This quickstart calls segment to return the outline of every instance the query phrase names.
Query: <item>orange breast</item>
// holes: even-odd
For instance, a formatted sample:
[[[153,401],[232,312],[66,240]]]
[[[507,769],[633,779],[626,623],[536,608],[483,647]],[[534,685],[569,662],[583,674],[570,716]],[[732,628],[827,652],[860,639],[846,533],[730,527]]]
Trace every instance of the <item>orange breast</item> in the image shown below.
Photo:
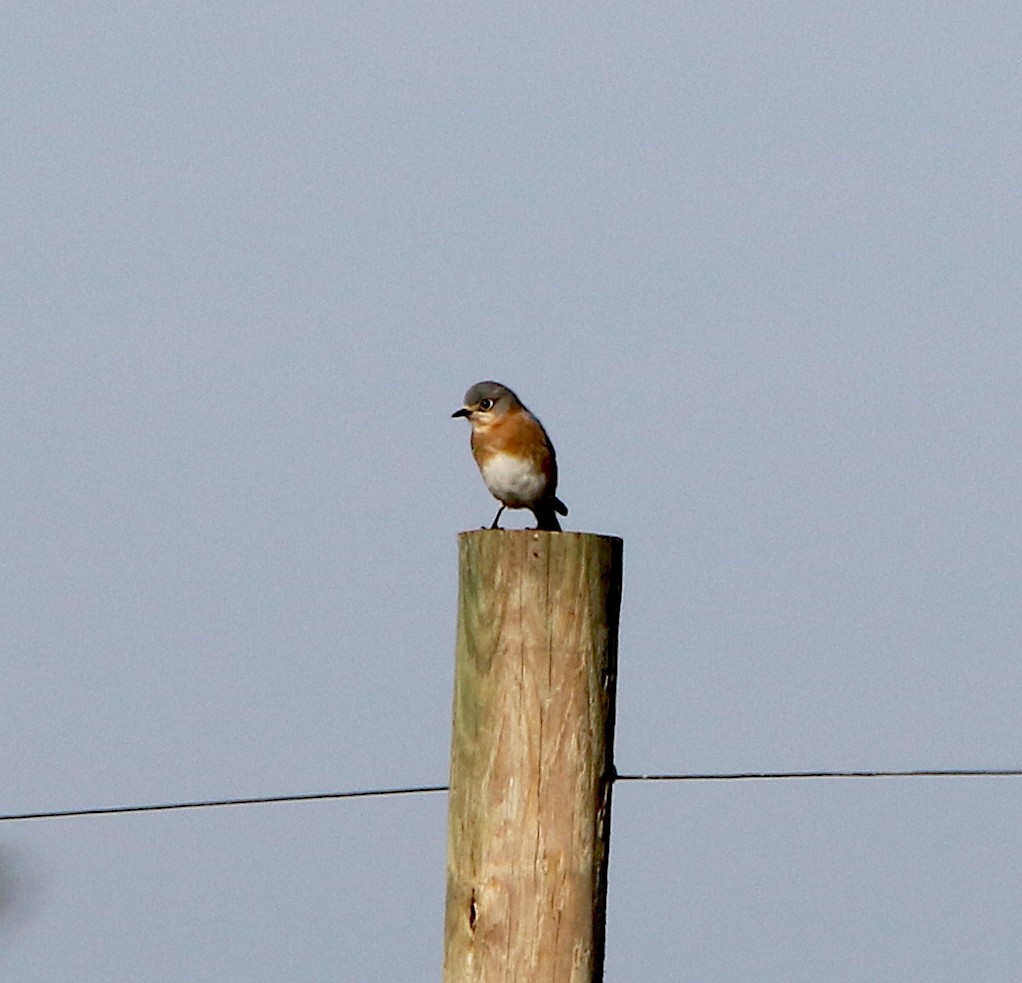
[[[556,462],[553,448],[541,424],[527,412],[509,412],[486,427],[473,430],[471,440],[472,452],[481,469],[489,459],[498,454],[506,454],[530,460],[537,471],[541,471],[549,480],[556,481]]]

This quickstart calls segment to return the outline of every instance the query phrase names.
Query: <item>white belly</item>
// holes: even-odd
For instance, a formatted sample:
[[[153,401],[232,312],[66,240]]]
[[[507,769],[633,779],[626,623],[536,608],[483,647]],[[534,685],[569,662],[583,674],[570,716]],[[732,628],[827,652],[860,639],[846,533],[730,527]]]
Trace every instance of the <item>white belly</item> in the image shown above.
[[[542,499],[546,490],[547,480],[541,471],[534,471],[529,460],[505,454],[498,454],[489,459],[481,469],[484,481],[491,493],[503,503],[512,508],[527,507]]]

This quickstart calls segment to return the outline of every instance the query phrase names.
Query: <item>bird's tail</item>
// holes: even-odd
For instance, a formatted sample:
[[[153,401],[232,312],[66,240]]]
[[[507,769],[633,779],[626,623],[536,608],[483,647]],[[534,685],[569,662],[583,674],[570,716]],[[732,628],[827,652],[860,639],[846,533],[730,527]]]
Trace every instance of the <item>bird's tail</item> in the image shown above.
[[[556,531],[561,531],[561,527],[556,513],[567,514],[567,508],[557,497],[542,503],[532,510],[537,518],[537,530]]]

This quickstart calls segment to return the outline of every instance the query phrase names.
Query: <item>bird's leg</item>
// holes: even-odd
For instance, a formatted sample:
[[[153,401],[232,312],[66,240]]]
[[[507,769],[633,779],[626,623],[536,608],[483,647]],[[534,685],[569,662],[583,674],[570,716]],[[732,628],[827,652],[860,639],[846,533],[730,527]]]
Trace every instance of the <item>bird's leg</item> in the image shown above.
[[[498,528],[498,522],[500,517],[506,506],[502,505],[498,511],[494,520],[490,528],[492,530]]]

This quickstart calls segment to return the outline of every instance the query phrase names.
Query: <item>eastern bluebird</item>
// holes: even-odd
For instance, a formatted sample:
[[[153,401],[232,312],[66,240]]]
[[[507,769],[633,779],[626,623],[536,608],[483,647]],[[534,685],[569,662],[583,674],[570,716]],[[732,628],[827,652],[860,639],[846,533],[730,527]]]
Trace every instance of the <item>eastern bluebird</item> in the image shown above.
[[[472,386],[465,395],[463,407],[453,413],[451,417],[466,417],[472,425],[471,448],[487,488],[502,504],[490,528],[495,530],[504,508],[528,508],[536,515],[538,530],[561,531],[556,512],[566,516],[569,510],[555,495],[557,483],[557,466],[554,448],[541,423],[520,401],[510,389],[497,382],[483,381]]]

